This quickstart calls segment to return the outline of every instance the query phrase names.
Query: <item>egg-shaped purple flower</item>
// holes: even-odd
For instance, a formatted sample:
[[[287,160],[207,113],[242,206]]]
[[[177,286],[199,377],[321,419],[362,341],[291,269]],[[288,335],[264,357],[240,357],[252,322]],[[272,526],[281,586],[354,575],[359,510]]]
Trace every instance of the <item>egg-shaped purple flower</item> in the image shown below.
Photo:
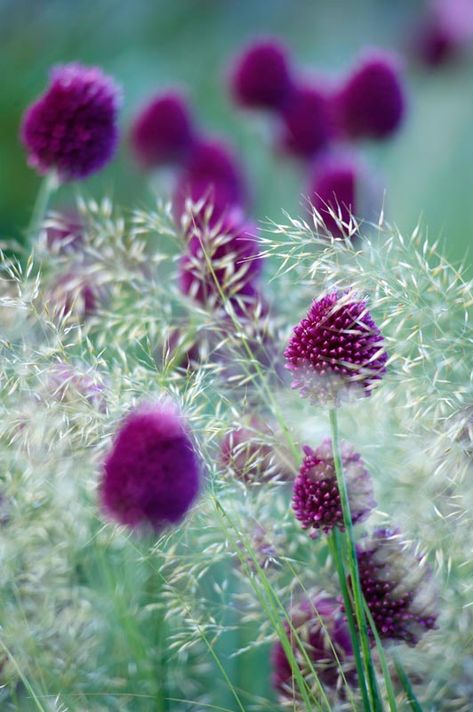
[[[296,661],[303,677],[309,680],[310,668],[300,647],[305,650],[321,683],[333,691],[342,690],[345,678],[349,684],[354,684],[356,679],[354,668],[351,643],[346,620],[340,602],[324,593],[319,592],[310,599],[304,599],[291,613],[291,624],[301,642],[299,644],[286,621],[285,628],[291,643]],[[272,651],[273,686],[285,698],[298,699],[297,684],[292,673],[291,667],[282,643],[278,640]]]
[[[154,97],[140,112],[135,119],[130,134],[131,147],[138,162],[144,169],[152,169],[168,163],[178,163],[184,160],[188,155],[194,140],[194,129],[189,109],[185,98],[179,93],[174,90]]]
[[[322,219],[326,230],[332,237],[339,238],[351,233],[351,217],[357,214],[359,207],[359,195],[361,172],[359,166],[351,157],[345,156],[332,155],[315,162],[309,181],[309,198],[311,206],[315,209]]]
[[[286,48],[277,39],[268,39],[254,42],[242,52],[236,61],[231,78],[231,88],[234,99],[239,104],[247,108],[279,110],[284,106],[291,94],[293,85]]]
[[[308,160],[328,145],[334,134],[333,114],[330,95],[328,88],[321,84],[314,83],[301,84],[295,88],[281,115],[282,119],[280,142],[281,149],[286,152]]]
[[[428,4],[423,18],[416,30],[413,42],[414,55],[425,64],[431,67],[437,67],[461,56],[472,42],[473,38],[473,3],[469,0],[434,0]]]
[[[424,633],[435,628],[438,616],[435,585],[432,579],[432,574],[425,561],[403,543],[397,530],[380,529],[374,532],[373,536],[361,543],[357,548],[358,564],[362,591],[381,638],[404,641],[410,645],[416,645]]]
[[[401,63],[397,57],[387,52],[373,51],[363,57],[334,98],[340,131],[350,139],[367,138],[382,139],[391,135],[399,128],[405,115],[406,103],[401,71]]]
[[[332,441],[327,437],[315,451],[308,446],[304,447],[305,456],[294,484],[293,495],[293,508],[297,519],[301,522],[304,529],[310,530],[311,536],[315,537],[321,531],[327,534],[335,527],[343,530],[343,516],[332,451]],[[343,468],[347,486],[352,522],[356,524],[366,519],[375,506],[372,481],[360,455],[347,443],[343,442],[341,450]]]
[[[189,237],[186,252],[180,262],[180,285],[182,292],[202,304],[213,306],[222,302],[222,296],[230,299],[237,296],[253,299],[257,296],[256,282],[262,269],[262,260],[258,258],[259,246],[257,226],[250,222],[240,222],[228,217],[215,226],[201,230],[196,227]]]
[[[303,397],[308,397],[314,402],[335,405],[352,394],[369,395],[386,371],[387,356],[382,335],[369,312],[365,301],[357,299],[353,294],[335,291],[313,302],[307,314],[294,329],[284,353],[287,367],[293,374],[293,387],[299,389]]]
[[[21,128],[21,139],[28,152],[28,162],[42,174],[55,171],[61,181],[82,179],[98,171],[113,157],[118,141],[117,114],[119,102],[119,91],[113,80],[96,67],[85,67],[77,63],[73,63],[56,67],[52,70],[50,84],[46,92],[25,111]]]
[[[132,412],[119,427],[113,444],[105,460],[100,485],[100,500],[104,512],[119,523],[134,528],[141,527],[150,528],[158,532],[167,526],[178,523],[185,516],[198,494],[201,483],[201,464],[189,431],[182,415],[173,404],[164,402],[151,405],[143,405]]]
[[[241,170],[237,160],[230,148],[223,142],[213,139],[201,139],[194,145],[177,183],[173,203],[174,213],[179,223],[186,214],[186,203],[190,201],[194,204],[201,203],[200,209],[194,210],[189,220],[192,224],[199,223],[205,223],[214,224],[230,213],[240,210],[245,203],[246,191]]]

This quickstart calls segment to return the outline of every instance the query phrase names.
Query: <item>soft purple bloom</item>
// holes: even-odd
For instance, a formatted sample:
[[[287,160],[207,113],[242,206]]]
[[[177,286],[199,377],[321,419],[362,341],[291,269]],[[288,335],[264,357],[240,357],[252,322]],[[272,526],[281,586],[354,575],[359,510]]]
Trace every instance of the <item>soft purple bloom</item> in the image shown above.
[[[282,133],[280,139],[280,145],[283,151],[290,153],[302,158],[309,159],[328,145],[334,134],[334,127],[331,101],[328,88],[320,83],[306,83],[296,87],[282,113]]]
[[[185,98],[174,90],[155,97],[145,106],[137,116],[132,127],[130,137],[131,145],[136,158],[140,165],[146,169],[151,169],[167,163],[177,163],[182,161],[187,157],[195,138],[191,115]]]
[[[473,3],[469,0],[434,0],[429,3],[422,21],[417,29],[414,39],[414,52],[421,61],[432,67],[436,67],[456,58],[464,52],[473,40]]]
[[[74,210],[65,210],[59,213],[49,214],[44,224],[47,247],[53,251],[58,252],[76,251],[80,248],[83,242],[84,232],[84,226],[80,215]]]
[[[278,41],[274,39],[255,41],[237,58],[231,79],[231,88],[235,101],[244,107],[260,109],[280,110],[289,98],[293,88],[287,52],[284,46]]]
[[[321,683],[326,687],[338,690],[343,687],[343,675],[349,684],[354,684],[356,679],[352,655],[352,648],[346,620],[340,602],[324,593],[319,593],[311,599],[303,600],[291,613],[291,622],[307,655],[311,661]],[[272,650],[273,685],[284,698],[297,698],[297,683],[293,678],[291,667],[282,644],[279,640]],[[303,678],[310,676],[310,669],[295,638],[291,645]],[[292,638],[290,629],[286,621],[285,627],[288,637]]]
[[[391,135],[399,128],[405,115],[406,102],[399,58],[392,54],[380,51],[373,51],[363,56],[334,98],[340,131],[350,139],[367,138],[382,139]]]
[[[97,287],[93,283],[86,275],[71,271],[63,275],[57,280],[48,293],[48,307],[61,317],[68,315],[72,315],[81,320],[93,314],[96,310],[99,296]]]
[[[318,403],[337,404],[353,392],[368,396],[386,371],[387,354],[384,349],[383,337],[367,309],[366,302],[355,298],[352,294],[335,291],[313,302],[307,314],[294,329],[285,351],[286,366],[293,374],[293,387],[298,388],[302,395]]]
[[[52,71],[50,84],[46,92],[26,110],[21,127],[21,138],[28,152],[29,164],[43,174],[55,171],[61,181],[84,178],[98,171],[113,157],[118,141],[117,114],[119,102],[119,92],[113,80],[96,67],[85,67],[77,63],[55,67]]]
[[[397,531],[381,529],[374,532],[373,536],[360,544],[357,548],[357,554],[361,585],[366,602],[373,617],[378,632],[381,638],[393,640],[402,640],[411,645],[416,645],[424,633],[435,628],[438,615],[435,589],[430,570],[411,549],[404,546]]]
[[[352,215],[357,215],[359,207],[360,169],[357,163],[349,156],[330,155],[315,162],[309,182],[309,195],[310,203],[323,219],[325,228],[330,235],[336,238],[342,237],[350,232],[349,228]]]
[[[133,528],[140,527],[150,528],[158,532],[169,525],[177,523],[185,516],[198,494],[201,483],[201,464],[185,421],[175,406],[170,403],[158,403],[153,405],[143,405],[132,412],[120,426],[111,449],[105,460],[100,487],[101,505],[106,514],[120,523]]]
[[[332,441],[327,437],[315,451],[308,446],[304,447],[305,457],[294,484],[293,497],[293,508],[297,519],[301,522],[304,529],[309,529],[312,536],[316,536],[321,531],[327,534],[335,527],[343,530],[343,516],[332,451]],[[342,445],[342,463],[347,485],[350,508],[353,524],[357,524],[367,518],[375,506],[372,481],[360,455],[345,441]]]
[[[52,365],[48,373],[48,390],[54,397],[63,402],[73,401],[77,397],[83,398],[98,410],[105,411],[104,387],[96,375],[86,371],[82,367],[61,361],[58,361]]]

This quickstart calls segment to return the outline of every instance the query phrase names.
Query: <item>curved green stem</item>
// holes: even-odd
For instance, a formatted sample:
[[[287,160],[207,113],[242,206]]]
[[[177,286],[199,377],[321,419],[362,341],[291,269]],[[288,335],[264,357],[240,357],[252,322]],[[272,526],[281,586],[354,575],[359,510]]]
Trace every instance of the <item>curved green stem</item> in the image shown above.
[[[35,202],[29,224],[27,230],[27,237],[30,241],[38,234],[46,214],[51,196],[57,190],[59,183],[56,173],[52,172],[45,175],[41,182]]]

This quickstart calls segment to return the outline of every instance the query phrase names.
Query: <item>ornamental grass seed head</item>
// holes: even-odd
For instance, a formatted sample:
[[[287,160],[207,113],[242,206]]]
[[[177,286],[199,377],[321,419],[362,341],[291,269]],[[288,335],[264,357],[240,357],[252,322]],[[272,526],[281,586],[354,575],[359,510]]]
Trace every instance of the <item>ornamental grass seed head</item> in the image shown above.
[[[97,67],[86,67],[78,63],[71,63],[53,68],[49,86],[46,92],[25,111],[21,127],[21,139],[28,152],[28,163],[41,174],[55,172],[61,182],[84,178],[98,171],[113,157],[118,141],[117,115],[119,103],[119,91],[114,81]]]
[[[284,353],[287,368],[292,372],[293,379],[292,386],[300,390],[302,396],[310,398],[313,402],[335,405],[353,395],[369,395],[385,374],[388,357],[384,347],[384,339],[367,308],[366,302],[349,292],[335,291],[317,300],[314,300],[307,314],[294,329]]]
[[[171,402],[161,402],[136,408],[124,421],[119,428],[112,446],[105,460],[100,485],[100,501],[104,513],[119,523],[132,528],[144,527],[159,532],[166,527],[181,521],[198,495],[201,485],[201,463],[190,433],[182,415]]]
[[[436,593],[431,572],[423,560],[410,549],[403,545],[397,530],[379,529],[357,547],[357,555],[361,586],[366,602],[373,617],[379,636],[384,639],[404,641],[412,646],[417,644],[424,633],[437,627],[438,609]]]
[[[281,115],[282,119],[280,146],[283,151],[297,156],[304,159],[310,159],[328,145],[334,134],[334,129],[331,100],[328,89],[321,83],[313,83],[299,84],[294,90]]]
[[[315,451],[308,446],[304,447],[305,456],[294,484],[293,495],[293,507],[296,517],[315,539],[321,530],[327,535],[335,527],[344,530],[343,516],[332,451],[332,441],[327,437]],[[348,443],[343,442],[341,451],[344,474],[346,479],[351,513],[353,525],[363,521],[368,517],[375,506],[372,481],[361,457]]]
[[[405,92],[401,72],[401,63],[395,55],[377,50],[369,53],[363,57],[334,97],[334,105],[337,116],[338,130],[349,139],[361,139],[365,138],[382,139],[392,135],[400,126],[405,116],[406,106]]]
[[[293,85],[287,52],[284,46],[276,39],[268,39],[254,42],[247,47],[236,60],[230,80],[231,89],[235,102],[246,108],[257,109],[264,109],[278,111],[285,105],[291,94]]]
[[[193,123],[185,97],[175,91],[170,91],[156,96],[139,112],[133,123],[130,135],[131,147],[137,162],[145,169],[152,169],[168,163],[181,163],[188,155],[195,139]]]

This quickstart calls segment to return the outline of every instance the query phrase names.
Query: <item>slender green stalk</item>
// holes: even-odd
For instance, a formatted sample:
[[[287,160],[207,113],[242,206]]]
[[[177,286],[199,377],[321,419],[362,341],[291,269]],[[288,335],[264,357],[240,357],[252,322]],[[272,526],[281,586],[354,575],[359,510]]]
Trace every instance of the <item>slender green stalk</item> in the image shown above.
[[[335,563],[339,579],[352,646],[355,663],[358,676],[358,681],[362,697],[363,705],[365,710],[370,710],[370,706],[364,668],[360,648],[359,641],[352,609],[352,603],[349,594],[343,561],[341,535],[338,530],[334,528],[328,540],[330,550]]]
[[[340,448],[337,417],[336,409],[330,409],[330,420],[332,439],[332,447],[334,463],[344,522],[348,565],[354,602],[354,611],[359,633],[364,664],[366,671],[372,704],[374,712],[382,712],[382,704],[380,699],[374,667],[372,659],[364,609],[364,599],[362,593],[353,533],[353,527],[347,489],[340,452]]]
[[[397,712],[397,705],[392,680],[389,671],[384,650],[375,622],[369,609],[365,601],[365,612],[376,642],[377,649],[384,678],[390,711],[393,712]]]
[[[51,196],[55,192],[59,185],[59,182],[56,174],[52,172],[45,175],[41,182],[33,209],[29,225],[27,229],[27,238],[31,241],[38,233],[46,214]]]
[[[414,692],[408,677],[398,657],[394,653],[393,658],[395,667],[400,681],[406,694],[408,703],[410,707],[413,712],[423,712],[422,708]]]

